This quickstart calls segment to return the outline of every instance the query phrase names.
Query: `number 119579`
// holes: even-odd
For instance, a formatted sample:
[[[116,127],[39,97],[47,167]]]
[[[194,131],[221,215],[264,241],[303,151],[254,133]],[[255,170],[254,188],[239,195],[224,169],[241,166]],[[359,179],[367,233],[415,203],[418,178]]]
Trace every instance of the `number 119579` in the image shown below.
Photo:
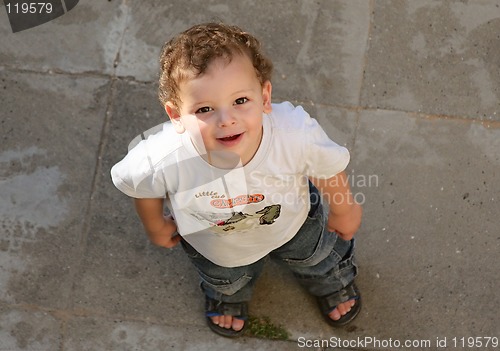
[[[7,11],[9,14],[12,13],[20,14],[21,13],[26,14],[28,13],[33,14],[37,13],[41,14],[43,13],[47,14],[48,13],[52,13],[53,8],[51,3],[45,3],[41,2],[35,3],[30,3],[24,2],[22,3],[17,3],[13,4],[9,3],[6,4]]]

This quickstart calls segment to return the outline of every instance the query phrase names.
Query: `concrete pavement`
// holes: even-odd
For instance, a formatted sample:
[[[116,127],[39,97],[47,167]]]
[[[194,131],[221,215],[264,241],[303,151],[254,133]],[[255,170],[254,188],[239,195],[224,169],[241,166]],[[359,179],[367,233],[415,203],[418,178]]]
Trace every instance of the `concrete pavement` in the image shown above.
[[[82,0],[72,11],[49,23],[17,33],[11,31],[4,6],[0,7],[0,282],[0,351],[159,350],[270,350],[395,349],[409,341],[413,350],[470,349],[494,350],[499,337],[500,281],[498,277],[500,242],[500,8],[497,0],[460,1],[310,0],[283,1],[174,0],[168,1]],[[290,274],[270,261],[257,287],[249,312],[255,316],[266,316],[289,331],[289,340],[275,341],[248,336],[235,341],[216,336],[204,324],[202,295],[198,288],[196,275],[180,248],[165,250],[149,245],[130,201],[111,184],[109,168],[124,156],[132,137],[167,118],[156,98],[157,57],[164,41],[193,24],[215,20],[237,24],[258,36],[275,64],[273,95],[275,101],[289,100],[302,106],[321,123],[333,139],[351,149],[352,160],[347,171],[358,201],[364,202],[364,223],[357,236],[359,272],[358,283],[363,295],[363,310],[351,327],[333,331],[320,317],[313,300],[295,284]]]

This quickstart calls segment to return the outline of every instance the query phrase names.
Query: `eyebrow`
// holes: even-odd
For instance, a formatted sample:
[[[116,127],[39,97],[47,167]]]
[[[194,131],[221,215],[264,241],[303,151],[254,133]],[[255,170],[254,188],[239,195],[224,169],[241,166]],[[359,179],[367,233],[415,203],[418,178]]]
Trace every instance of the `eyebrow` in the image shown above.
[[[238,95],[242,94],[245,95],[253,90],[251,89],[242,89],[230,94],[233,95]],[[210,101],[206,100],[201,100],[203,101],[196,102],[192,104],[193,108],[195,106],[206,105],[210,105],[211,103]]]
[[[237,95],[247,93],[252,91],[252,89],[244,89],[237,91],[232,94],[233,95]]]

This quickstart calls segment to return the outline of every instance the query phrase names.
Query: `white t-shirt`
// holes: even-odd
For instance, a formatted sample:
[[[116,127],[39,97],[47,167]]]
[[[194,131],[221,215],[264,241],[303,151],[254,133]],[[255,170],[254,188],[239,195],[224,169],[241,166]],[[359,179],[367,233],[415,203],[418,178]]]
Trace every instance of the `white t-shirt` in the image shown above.
[[[160,131],[137,144],[111,171],[112,179],[116,187],[129,196],[136,198],[167,198],[167,204],[175,217],[179,234],[206,258],[221,266],[233,267],[251,264],[287,242],[294,236],[306,219],[309,207],[308,177],[329,178],[344,170],[349,162],[349,154],[346,148],[339,146],[328,137],[316,120],[311,118],[301,107],[294,107],[289,101],[279,104],[273,104],[272,114],[264,115],[262,141],[252,160],[244,166],[237,165],[232,169],[219,169],[210,165],[198,154],[187,133],[177,134],[169,122],[165,123]]]

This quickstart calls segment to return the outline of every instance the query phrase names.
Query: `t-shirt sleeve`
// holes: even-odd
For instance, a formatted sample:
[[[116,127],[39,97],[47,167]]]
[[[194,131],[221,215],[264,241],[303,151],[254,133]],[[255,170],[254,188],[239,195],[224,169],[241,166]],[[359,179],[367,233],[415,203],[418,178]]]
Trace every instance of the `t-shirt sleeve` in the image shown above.
[[[308,176],[316,178],[329,178],[334,176],[345,169],[349,163],[350,157],[349,151],[344,147],[339,145],[330,139],[323,129],[316,120],[308,116],[305,119],[305,137],[304,154],[306,166],[306,172]]]
[[[126,157],[113,166],[111,170],[111,177],[114,184],[118,189],[127,195],[134,198],[165,198],[167,191],[164,177],[162,172],[154,169],[150,156],[148,155],[145,142],[141,142],[125,156]]]

